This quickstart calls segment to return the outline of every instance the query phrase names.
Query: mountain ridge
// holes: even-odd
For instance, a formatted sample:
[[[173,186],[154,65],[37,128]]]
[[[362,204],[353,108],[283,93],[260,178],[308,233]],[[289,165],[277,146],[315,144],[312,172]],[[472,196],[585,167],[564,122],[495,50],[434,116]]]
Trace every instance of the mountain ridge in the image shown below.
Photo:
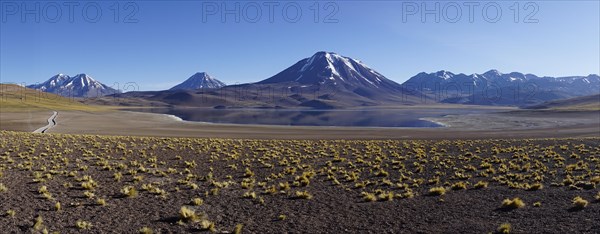
[[[443,70],[431,73],[420,72],[402,84],[405,87],[423,92],[437,101],[445,103],[475,104],[488,105],[529,105],[553,100],[600,93],[600,76],[593,74],[586,76],[551,77],[547,76],[541,77],[533,74],[516,72],[502,73],[497,70],[493,69],[481,74],[476,73],[468,75],[461,73],[457,74]]]
[[[29,88],[69,97],[98,97],[118,93],[121,91],[112,88],[96,80],[90,76],[84,73],[79,74],[72,77],[61,73],[59,73],[41,84],[37,84],[26,86]]]

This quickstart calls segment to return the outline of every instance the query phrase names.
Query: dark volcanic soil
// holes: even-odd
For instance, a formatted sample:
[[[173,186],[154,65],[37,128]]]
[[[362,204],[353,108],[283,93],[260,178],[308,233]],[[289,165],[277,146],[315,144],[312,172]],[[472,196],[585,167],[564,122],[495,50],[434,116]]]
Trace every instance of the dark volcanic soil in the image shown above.
[[[0,131],[0,225],[2,233],[31,232],[39,215],[43,220],[37,229],[67,233],[78,233],[77,220],[92,223],[90,233],[135,233],[145,226],[157,233],[201,232],[207,229],[218,232],[232,232],[241,225],[243,233],[341,233],[494,233],[501,224],[510,223],[513,233],[600,233],[600,204],[596,198],[600,181],[600,138],[573,139],[412,141],[344,141],[233,140],[174,138],[112,137],[19,133]],[[516,197],[524,201],[525,207],[510,210],[500,208],[504,199]],[[181,221],[180,210],[184,206],[195,211],[198,220]],[[582,210],[575,208],[572,201],[575,196],[580,196],[589,202]],[[130,198],[120,192],[126,185],[135,187],[139,195]],[[443,195],[429,195],[429,189],[443,186],[447,192]],[[486,188],[474,188],[479,181],[490,182]],[[298,196],[297,192],[308,192],[312,198],[306,199]],[[190,203],[193,198],[202,198],[203,204],[197,205]],[[81,183],[95,182],[96,186],[86,189]],[[106,200],[106,206],[97,205],[98,197]],[[123,174],[120,182],[114,179],[115,172]],[[54,206],[58,202],[62,205],[58,212]],[[8,215],[7,210],[14,210],[14,216]]]

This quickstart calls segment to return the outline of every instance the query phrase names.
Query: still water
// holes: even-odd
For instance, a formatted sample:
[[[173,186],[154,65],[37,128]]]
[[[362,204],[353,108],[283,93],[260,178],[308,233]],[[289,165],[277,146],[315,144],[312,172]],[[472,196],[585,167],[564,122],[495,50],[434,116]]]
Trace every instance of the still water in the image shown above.
[[[149,109],[130,109],[129,111],[147,112],[173,115],[187,121],[192,121],[214,123],[243,124],[280,125],[305,126],[342,126],[365,127],[417,127],[428,128],[443,127],[441,124],[421,119],[429,117],[441,117],[445,115],[458,115],[476,113],[490,112],[490,110],[470,109],[365,109],[335,110],[277,109],[224,109],[202,108],[151,108]]]

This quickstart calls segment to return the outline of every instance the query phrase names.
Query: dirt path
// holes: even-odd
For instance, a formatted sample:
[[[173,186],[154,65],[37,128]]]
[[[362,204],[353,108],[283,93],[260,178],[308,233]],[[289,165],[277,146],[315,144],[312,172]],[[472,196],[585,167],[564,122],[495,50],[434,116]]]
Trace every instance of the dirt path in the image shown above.
[[[35,133],[44,133],[48,130],[56,125],[56,120],[55,120],[58,113],[57,111],[53,111],[53,115],[47,120],[48,124],[45,126],[38,129],[32,132]]]

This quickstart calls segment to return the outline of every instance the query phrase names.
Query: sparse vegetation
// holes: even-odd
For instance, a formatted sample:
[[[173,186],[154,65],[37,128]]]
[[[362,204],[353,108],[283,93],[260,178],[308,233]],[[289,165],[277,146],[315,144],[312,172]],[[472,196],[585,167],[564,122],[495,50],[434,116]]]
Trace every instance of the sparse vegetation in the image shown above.
[[[295,196],[296,194],[296,198],[303,199],[311,199],[314,197],[307,191],[296,191]]]
[[[180,219],[184,222],[196,222],[200,221],[201,217],[202,216],[197,215],[195,211],[195,210],[192,209],[185,206],[183,206],[180,208],[179,215]]]
[[[539,190],[543,188],[544,187],[543,184],[542,184],[538,182],[534,183],[533,185],[531,185],[529,189],[532,190]]]
[[[83,215],[85,210],[96,209],[101,211],[118,209],[137,220],[133,232],[148,233],[153,230],[180,232],[195,230],[242,231],[224,216],[243,210],[257,210],[259,216],[265,214],[264,209],[274,213],[255,218],[262,221],[287,220],[273,223],[287,225],[305,221],[304,216],[295,214],[297,207],[314,206],[335,214],[336,207],[323,204],[350,203],[373,214],[377,224],[388,221],[379,217],[377,207],[415,204],[415,212],[420,212],[421,204],[438,203],[452,208],[458,196],[479,197],[478,193],[497,193],[503,196],[536,197],[533,207],[548,207],[559,199],[539,196],[548,191],[585,196],[600,198],[593,189],[600,183],[598,178],[600,147],[596,138],[590,139],[427,141],[342,141],[284,140],[243,140],[59,135],[38,135],[0,131],[0,170],[2,174],[0,186],[0,199],[7,198],[5,218],[0,218],[0,224],[13,232],[21,230],[14,224],[23,219],[29,228],[37,214],[32,212],[31,206],[20,207],[13,198],[39,199],[37,210],[61,212],[42,212],[47,223],[42,223],[39,231],[53,228],[58,217],[70,217],[69,225],[61,224],[56,226],[88,229],[92,227],[81,223],[73,225],[74,220],[91,218]],[[470,208],[489,212],[498,208],[498,201],[490,203],[473,202],[473,207],[461,207],[461,213]],[[524,207],[525,203],[517,197],[502,202],[501,208],[509,210]],[[572,205],[590,210],[598,207],[582,198]],[[143,212],[156,212],[165,223],[139,219],[148,215]],[[244,229],[262,231],[267,228],[245,222]],[[98,224],[92,228],[99,232],[108,219],[99,217],[103,221],[89,220]],[[107,217],[118,220],[121,214],[106,213]],[[246,213],[235,214],[243,219],[233,223],[242,223],[247,217]],[[497,220],[490,220],[486,228],[495,227]],[[358,215],[347,219],[356,222],[361,221]],[[519,225],[519,231],[532,229]],[[590,212],[577,212],[572,215],[584,215]],[[206,218],[220,216],[213,221]]]
[[[89,222],[81,220],[77,220],[79,221],[76,221],[76,227],[80,229],[85,230],[91,229],[93,225]]]
[[[241,234],[243,229],[243,224],[237,224],[235,227],[234,232],[232,233],[237,234]]]
[[[41,216],[37,216],[34,223],[33,228],[34,230],[41,231],[44,227],[43,222],[43,218]]]
[[[510,233],[512,228],[510,223],[504,223],[500,225],[497,230],[497,233],[504,234],[508,234]]]
[[[132,198],[137,197],[138,195],[138,193],[134,186],[126,186],[121,189],[121,194],[127,197]]]
[[[96,200],[96,204],[100,206],[106,206],[106,202],[107,203],[105,199],[101,198],[99,198]]]
[[[11,84],[0,84],[0,104],[2,107],[2,111],[13,111],[15,112],[47,110],[64,110],[87,111],[100,111],[106,109],[102,107],[86,105],[71,99],[54,94],[48,93]]]
[[[504,208],[510,209],[514,209],[521,208],[525,206],[525,204],[521,199],[517,197],[517,198],[503,200],[501,207]]]
[[[579,209],[583,209],[584,208],[588,205],[589,202],[581,197],[580,196],[576,196],[572,201],[573,204],[575,208]]]
[[[443,187],[435,187],[430,189],[429,190],[429,194],[434,196],[438,196],[443,195],[446,193],[446,189]]]
[[[467,184],[465,182],[462,181],[452,184],[451,188],[454,190],[462,190],[467,188]]]
[[[207,230],[212,232],[216,232],[214,222],[204,219],[199,222],[200,230]]]
[[[7,210],[6,212],[6,216],[7,215],[11,217],[14,217],[16,215],[16,211],[12,210]]]
[[[94,198],[95,194],[94,193],[89,191],[85,191],[84,193],[85,197],[88,197],[86,198],[90,199]]]
[[[481,181],[477,182],[474,186],[474,188],[479,189],[483,188],[487,188],[487,187],[489,183],[485,181]]]
[[[152,229],[148,227],[144,227],[140,229],[139,232],[141,234],[152,234],[154,233]]]
[[[371,202],[377,201],[377,196],[374,194],[372,193],[364,192],[362,193],[363,199],[364,201]]]
[[[196,206],[199,206],[203,204],[203,200],[200,198],[195,198],[192,200],[192,204]]]

